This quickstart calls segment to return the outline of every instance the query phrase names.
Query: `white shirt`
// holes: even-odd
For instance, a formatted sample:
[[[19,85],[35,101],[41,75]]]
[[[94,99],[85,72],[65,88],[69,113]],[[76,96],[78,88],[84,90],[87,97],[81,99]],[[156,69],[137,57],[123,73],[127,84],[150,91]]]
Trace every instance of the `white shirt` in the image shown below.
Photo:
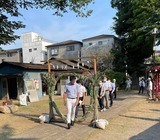
[[[152,90],[153,89],[153,85],[152,81],[148,81],[148,90]]]
[[[107,90],[109,90],[107,89],[111,87],[110,82],[106,81],[103,81],[103,85],[106,91]]]
[[[80,92],[80,96],[78,97],[83,97],[84,93],[86,92],[86,88],[84,86],[80,85],[79,86]]]
[[[139,83],[140,88],[141,86],[145,87],[145,83],[142,79]]]

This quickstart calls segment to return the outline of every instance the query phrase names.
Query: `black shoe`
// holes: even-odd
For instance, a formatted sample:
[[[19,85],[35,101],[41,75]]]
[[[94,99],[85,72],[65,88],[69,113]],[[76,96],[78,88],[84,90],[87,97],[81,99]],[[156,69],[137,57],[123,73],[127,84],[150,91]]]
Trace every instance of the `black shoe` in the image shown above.
[[[66,124],[68,125],[68,129],[72,128],[71,127],[71,124],[70,123]]]
[[[71,125],[74,126],[74,121],[71,121]]]

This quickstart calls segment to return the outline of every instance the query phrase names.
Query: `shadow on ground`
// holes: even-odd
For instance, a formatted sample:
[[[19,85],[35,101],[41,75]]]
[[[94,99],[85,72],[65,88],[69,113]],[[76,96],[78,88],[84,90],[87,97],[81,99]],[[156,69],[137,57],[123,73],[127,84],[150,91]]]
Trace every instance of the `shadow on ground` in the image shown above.
[[[158,123],[153,126],[142,132],[137,135],[134,136],[129,139],[130,140],[159,140],[160,138],[160,132],[159,134],[160,128],[160,123]]]
[[[13,135],[14,129],[15,128],[11,128],[8,124],[6,124],[1,128],[0,129],[0,139],[3,140],[4,140]]]
[[[141,117],[137,117],[124,115],[119,115],[119,116],[128,118],[137,119],[143,120],[154,121],[160,122],[160,119],[154,119]]]
[[[11,127],[7,124],[6,124],[1,128],[0,129],[0,140],[37,140],[34,138],[24,138],[26,139],[20,138],[16,139],[14,138],[10,138],[12,137],[15,130],[15,129]]]

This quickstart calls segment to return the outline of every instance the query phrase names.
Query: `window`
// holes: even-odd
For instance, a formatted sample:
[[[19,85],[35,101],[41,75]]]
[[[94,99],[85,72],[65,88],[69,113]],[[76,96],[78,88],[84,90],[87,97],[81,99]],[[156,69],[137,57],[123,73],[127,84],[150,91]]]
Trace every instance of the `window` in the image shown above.
[[[93,45],[91,44],[93,43],[89,43],[89,46]]]
[[[32,52],[32,49],[29,49],[29,52]]]
[[[7,56],[8,57],[12,57],[12,53],[8,53]]]
[[[75,50],[74,46],[67,46],[67,51],[74,51]]]
[[[38,48],[34,48],[34,51],[38,50],[36,49]]]
[[[51,50],[51,55],[53,56],[58,55],[58,49],[56,48],[52,49]]]
[[[104,43],[102,41],[98,41],[98,45],[102,45]]]

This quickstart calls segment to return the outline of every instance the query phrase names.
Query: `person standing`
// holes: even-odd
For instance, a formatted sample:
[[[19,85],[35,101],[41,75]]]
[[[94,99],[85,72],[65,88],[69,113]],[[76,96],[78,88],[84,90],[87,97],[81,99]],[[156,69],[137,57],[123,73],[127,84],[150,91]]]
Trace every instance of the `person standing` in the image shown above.
[[[67,125],[69,130],[71,128],[71,124],[73,127],[74,123],[75,115],[76,106],[78,105],[78,101],[80,93],[80,90],[78,84],[76,82],[76,77],[74,76],[70,76],[70,82],[65,85],[65,90],[63,98],[64,100],[64,105],[66,106],[67,110]]]
[[[141,92],[142,90],[142,94],[143,94],[145,86],[145,82],[143,78],[139,81],[139,87],[140,85],[139,91],[139,95]]]
[[[109,109],[109,91],[111,86],[109,82],[107,81],[108,79],[105,75],[103,78],[103,85],[105,89],[105,95],[104,95],[106,102],[106,108]]]
[[[98,95],[98,99],[100,108],[100,112],[105,111],[104,105],[104,101],[105,89],[101,80],[99,83]]]
[[[85,113],[85,100],[86,88],[82,85],[82,81],[81,80],[77,80],[77,84],[79,85],[80,91],[79,102],[77,106],[76,107],[76,111],[75,116],[77,119],[79,107],[82,106],[83,114],[84,117]]]
[[[153,84],[151,78],[148,78],[148,79],[147,92],[150,100],[151,98],[152,100],[152,96]]]

